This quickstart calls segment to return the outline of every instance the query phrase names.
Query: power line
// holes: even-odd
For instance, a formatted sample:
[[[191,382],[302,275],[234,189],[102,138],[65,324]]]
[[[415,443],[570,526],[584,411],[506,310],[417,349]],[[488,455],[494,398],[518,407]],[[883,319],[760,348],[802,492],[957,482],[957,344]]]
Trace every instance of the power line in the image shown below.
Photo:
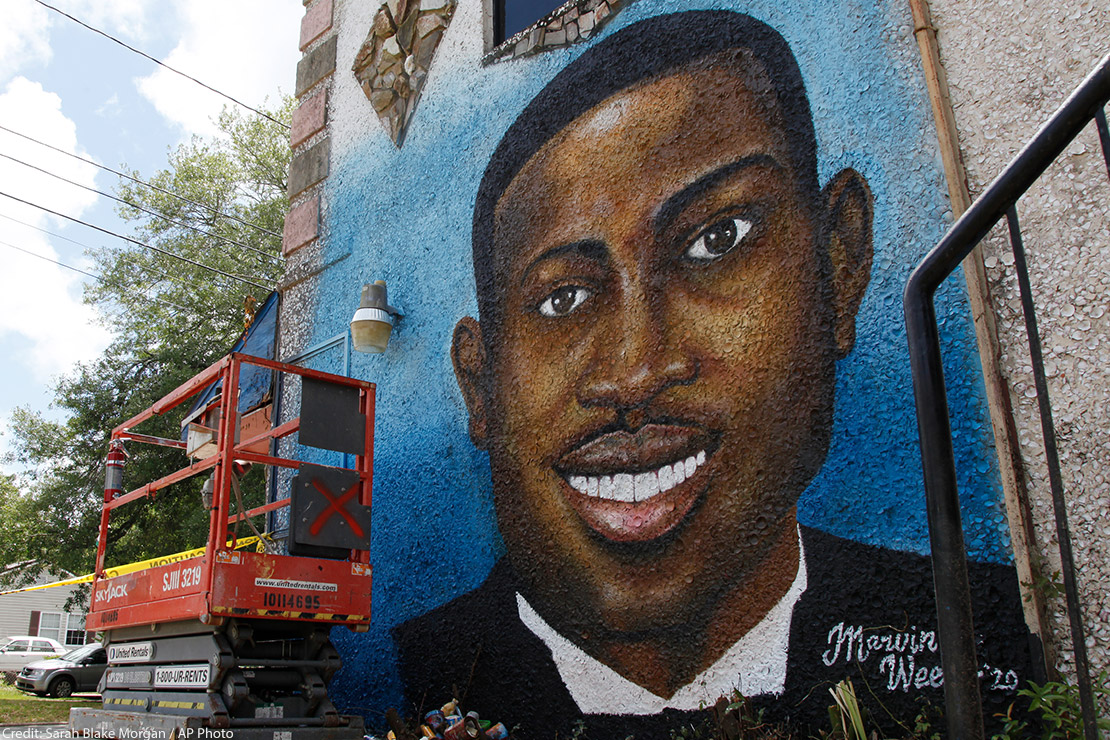
[[[17,136],[88,164],[109,172],[117,176],[172,197],[189,204],[209,211],[224,218],[230,219],[271,236],[282,238],[281,234],[244,220],[232,214],[223,212],[207,204],[193,200],[179,194],[81,156],[34,138],[28,135],[0,125],[0,129]]]
[[[147,270],[160,278],[171,281],[190,289],[197,291],[203,290],[200,286],[175,276],[169,274],[150,265],[135,262],[135,253],[131,252],[124,252],[123,255],[129,258],[132,265],[141,269]]]
[[[9,243],[4,241],[0,240],[0,244],[51,263],[56,265],[79,273],[95,279],[99,281],[103,281],[102,277],[86,271],[61,262],[18,246]]]
[[[265,113],[222,92],[200,81],[193,77],[170,66],[158,59],[140,50],[135,48],[103,31],[90,25],[71,15],[41,0],[34,0],[41,5],[57,13],[66,17],[80,25],[153,62],[229,100],[234,103],[255,113],[289,130],[289,126]]]
[[[166,215],[92,187],[75,181],[45,169],[0,152],[0,157],[7,159],[67,183],[121,203],[153,216],[165,219],[171,223],[195,231],[204,235],[261,255],[280,265],[281,260],[277,256],[231,239],[226,238],[179,220],[173,219]]]
[[[91,246],[60,234],[57,234],[37,226],[10,216],[5,214],[0,213],[0,217],[14,222],[48,235],[71,243],[89,250],[94,249]]]
[[[90,251],[94,250],[95,248],[82,242],[73,239],[50,231],[2,213],[0,213],[0,217],[14,222],[35,230],[52,237],[66,241]],[[131,262],[132,265],[150,272],[160,277],[177,283],[193,290],[201,290],[200,286],[164,272],[150,265]],[[134,257],[134,253],[122,253],[129,257]]]
[[[1,240],[0,244],[59,266],[87,276],[101,282],[105,281],[103,277],[80,269]],[[143,295],[145,299],[162,304],[168,308],[186,311],[186,309],[178,305],[160,298],[151,296]]]
[[[132,243],[212,272],[267,291],[272,289],[248,278],[221,270],[180,255],[175,254],[166,250],[137,240],[90,223],[0,191],[0,195],[63,218]]]

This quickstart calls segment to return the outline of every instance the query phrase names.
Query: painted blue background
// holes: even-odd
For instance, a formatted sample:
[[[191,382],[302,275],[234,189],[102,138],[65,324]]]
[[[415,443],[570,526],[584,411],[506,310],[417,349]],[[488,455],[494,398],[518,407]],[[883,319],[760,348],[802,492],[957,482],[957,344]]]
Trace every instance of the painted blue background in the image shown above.
[[[390,628],[479,585],[503,550],[494,519],[487,457],[469,444],[465,411],[448,358],[451,333],[461,315],[476,315],[470,239],[471,212],[477,187],[489,155],[518,113],[560,68],[588,47],[583,45],[482,68],[476,59],[438,59],[431,73],[438,77],[422,99],[402,149],[398,150],[376,125],[342,161],[333,161],[327,184],[325,261],[337,261],[323,273],[317,289],[312,342],[345,332],[363,281],[386,279],[392,300],[407,312],[386,355],[352,357],[350,374],[378,383],[372,547],[374,622],[368,635],[333,631],[346,665],[332,688],[339,706],[364,713],[372,725],[386,706],[402,706]],[[748,13],[778,29],[791,45],[804,75],[817,130],[821,182],[848,165],[862,172],[872,187],[875,204],[875,257],[872,280],[858,317],[856,349],[839,365],[835,432],[826,465],[799,502],[799,520],[845,537],[905,550],[927,552],[926,517],[908,360],[901,309],[901,292],[912,265],[940,238],[951,218],[908,8],[901,2],[863,3],[829,0],[801,5],[770,0],[735,3],[687,3],[664,0],[636,0],[597,37],[652,15],[689,9],[724,8]],[[1008,541],[970,317],[960,278],[941,289],[937,302],[949,378],[955,380],[950,393],[968,549],[977,560],[1009,561]],[[342,372],[342,352],[319,354],[312,365]]]

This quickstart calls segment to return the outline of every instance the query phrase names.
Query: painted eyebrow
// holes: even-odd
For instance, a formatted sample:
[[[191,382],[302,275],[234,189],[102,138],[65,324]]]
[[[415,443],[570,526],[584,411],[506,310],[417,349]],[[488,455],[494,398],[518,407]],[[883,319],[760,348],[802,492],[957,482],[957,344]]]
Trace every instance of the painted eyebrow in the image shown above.
[[[702,176],[685,188],[672,196],[662,205],[653,220],[653,229],[658,232],[673,220],[692,201],[738,171],[757,166],[769,166],[775,169],[780,169],[778,162],[768,154],[758,154],[745,157],[724,165]]]
[[[551,259],[567,254],[578,255],[582,257],[607,264],[609,255],[605,247],[601,242],[594,240],[580,240],[548,249],[531,261],[522,273],[521,284],[525,282],[530,272],[542,262]]]

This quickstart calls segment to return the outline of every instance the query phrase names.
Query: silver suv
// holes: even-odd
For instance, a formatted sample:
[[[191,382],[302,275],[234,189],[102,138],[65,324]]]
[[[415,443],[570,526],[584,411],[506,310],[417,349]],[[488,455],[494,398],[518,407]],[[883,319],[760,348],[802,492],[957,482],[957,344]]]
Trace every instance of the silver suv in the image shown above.
[[[96,642],[78,648],[58,658],[37,661],[24,666],[16,679],[16,687],[21,690],[41,695],[49,695],[55,697],[66,697],[76,692],[94,692],[98,690],[98,684],[107,667],[106,649]]]

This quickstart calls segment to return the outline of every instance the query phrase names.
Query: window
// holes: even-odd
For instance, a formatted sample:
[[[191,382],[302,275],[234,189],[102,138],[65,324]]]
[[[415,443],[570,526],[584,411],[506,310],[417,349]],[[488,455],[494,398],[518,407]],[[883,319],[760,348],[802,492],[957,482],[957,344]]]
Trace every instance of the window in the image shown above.
[[[53,612],[41,612],[37,636],[50,638],[61,642],[62,626],[62,614]]]
[[[85,619],[85,615],[68,614],[65,645],[82,645],[86,643]]]
[[[492,0],[493,14],[494,45],[500,44],[514,35],[538,22],[564,4],[565,0]]]
[[[44,640],[33,640],[31,644],[31,651],[39,653],[53,653],[55,652],[50,643]]]

